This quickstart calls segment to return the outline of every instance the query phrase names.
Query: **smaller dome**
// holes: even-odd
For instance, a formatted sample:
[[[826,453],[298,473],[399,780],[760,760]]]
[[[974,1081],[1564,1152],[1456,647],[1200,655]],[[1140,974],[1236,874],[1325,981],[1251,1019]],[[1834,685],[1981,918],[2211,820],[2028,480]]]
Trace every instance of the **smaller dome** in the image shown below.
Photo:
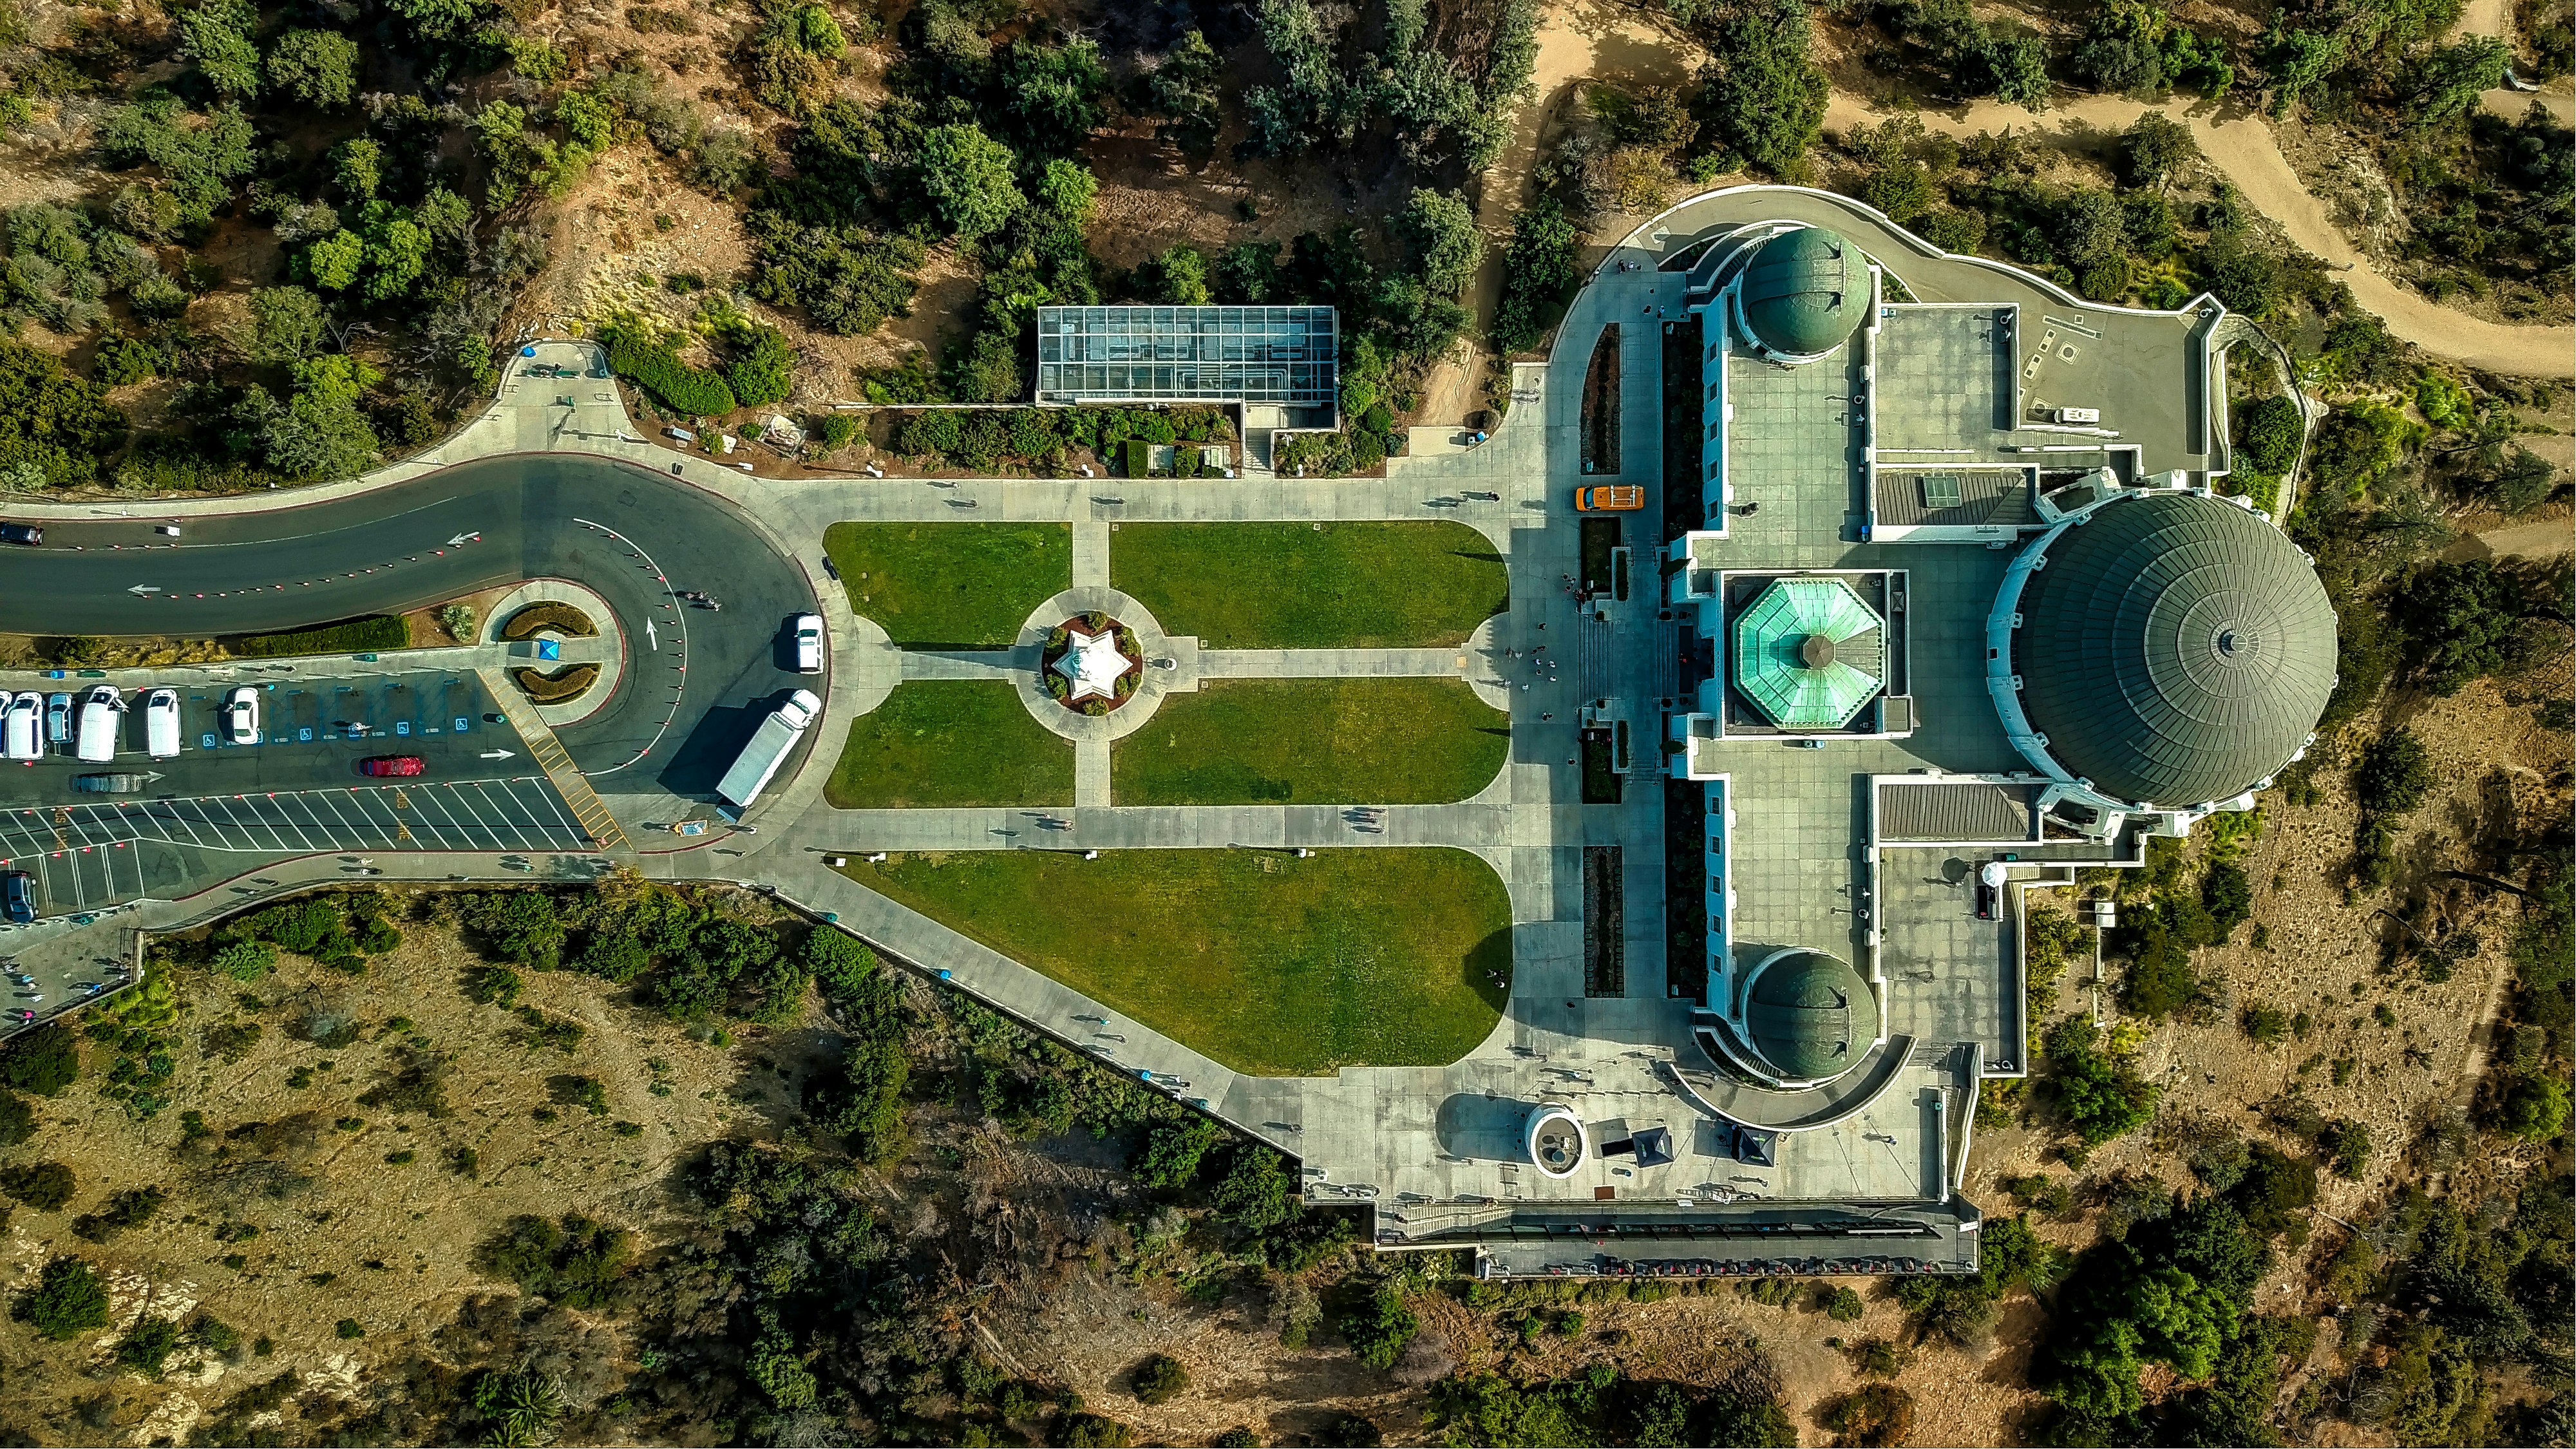
[[[1875,1043],[1879,1029],[1879,1009],[1863,978],[1850,963],[1818,951],[1799,949],[1780,955],[1758,968],[1746,998],[1745,1027],[1747,1041],[1785,1080],[1818,1081],[1835,1078],[1859,1063]]]
[[[1745,272],[1741,294],[1744,317],[1761,346],[1785,357],[1808,358],[1821,356],[1839,347],[1866,321],[1870,287],[1868,271],[1858,251],[1837,233],[1819,227],[1800,227],[1760,242]]]

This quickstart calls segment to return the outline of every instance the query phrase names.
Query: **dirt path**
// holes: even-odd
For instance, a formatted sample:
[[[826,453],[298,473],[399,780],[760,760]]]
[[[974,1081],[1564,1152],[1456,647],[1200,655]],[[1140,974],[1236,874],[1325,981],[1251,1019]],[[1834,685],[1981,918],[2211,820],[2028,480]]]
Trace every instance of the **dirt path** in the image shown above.
[[[1426,426],[1463,425],[1469,413],[1483,405],[1478,386],[1490,353],[1482,343],[1499,299],[1511,221],[1528,205],[1531,179],[1546,122],[1573,102],[1574,82],[1593,76],[1671,86],[1687,83],[1693,58],[1677,42],[1631,11],[1612,9],[1593,0],[1542,7],[1532,91],[1515,116],[1512,135],[1501,157],[1481,180],[1478,216],[1487,249],[1467,300],[1476,321],[1469,335],[1429,374],[1418,424]]]
[[[2448,309],[2374,271],[2290,167],[2267,125],[2256,115],[2218,116],[2207,105],[2194,110],[2177,103],[2154,106],[2117,97],[2091,95],[2038,116],[1995,101],[1977,102],[1960,113],[1919,112],[1927,127],[1958,135],[2027,127],[2064,132],[2118,132],[2149,108],[2162,110],[2187,124],[2208,160],[2240,188],[2255,210],[2278,224],[2292,243],[2341,271],[2358,305],[2382,319],[2392,333],[2435,354],[2495,372],[2554,377],[2576,376],[2576,326],[2541,327],[2501,325]],[[1826,126],[1844,129],[1878,120],[1854,97],[1838,92],[1828,106]]]

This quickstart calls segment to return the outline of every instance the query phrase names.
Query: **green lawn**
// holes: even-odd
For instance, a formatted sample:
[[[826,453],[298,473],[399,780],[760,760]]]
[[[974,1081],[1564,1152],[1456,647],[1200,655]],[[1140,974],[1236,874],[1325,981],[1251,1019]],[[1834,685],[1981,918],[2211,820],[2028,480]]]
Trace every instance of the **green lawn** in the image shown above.
[[[1121,805],[1365,803],[1449,803],[1472,796],[1491,782],[1504,763],[1510,745],[1508,716],[1483,704],[1463,680],[1426,678],[1225,680],[1208,682],[1196,693],[1165,696],[1150,722],[1112,747],[1112,800]]]
[[[1004,649],[1016,642],[1018,630],[1037,606],[1071,585],[1070,525],[1058,523],[978,523],[868,524],[842,522],[828,528],[824,549],[840,575],[854,612],[881,625],[897,645]]]
[[[1463,524],[1443,521],[1306,523],[1124,524],[1111,539],[1112,584],[1151,608],[1167,634],[1196,636],[1209,648],[1411,647],[1463,642],[1480,622],[1507,606],[1506,566],[1485,537]]]
[[[1019,700],[1015,684],[1003,680],[914,681],[897,686],[880,707],[854,720],[841,755],[826,786],[826,801],[842,809],[947,807],[1068,806],[1074,802],[1074,757],[1071,743],[1041,728]]]
[[[1327,1074],[1343,1065],[1437,1065],[1454,1061],[1479,1044],[1495,1024],[1507,992],[1488,978],[1511,969],[1510,911],[1504,884],[1482,860],[1465,852],[1439,848],[1327,849],[1301,861],[1284,852],[1219,849],[1108,851],[1095,861],[1053,852],[913,853],[876,865],[853,861],[843,873],[1239,1071],[1271,1076]]]

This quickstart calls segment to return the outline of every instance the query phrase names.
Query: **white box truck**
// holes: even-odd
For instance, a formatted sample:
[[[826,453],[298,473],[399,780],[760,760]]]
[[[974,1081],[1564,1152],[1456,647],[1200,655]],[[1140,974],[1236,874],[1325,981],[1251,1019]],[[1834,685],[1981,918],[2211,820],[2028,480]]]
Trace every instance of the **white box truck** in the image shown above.
[[[106,763],[113,759],[118,747],[126,704],[114,685],[100,684],[84,693],[79,709],[75,737],[75,758],[86,763]]]
[[[728,807],[722,811],[729,819],[739,819],[774,775],[778,767],[819,714],[820,700],[808,690],[794,690],[788,701],[762,720],[748,745],[716,785],[717,793]]]

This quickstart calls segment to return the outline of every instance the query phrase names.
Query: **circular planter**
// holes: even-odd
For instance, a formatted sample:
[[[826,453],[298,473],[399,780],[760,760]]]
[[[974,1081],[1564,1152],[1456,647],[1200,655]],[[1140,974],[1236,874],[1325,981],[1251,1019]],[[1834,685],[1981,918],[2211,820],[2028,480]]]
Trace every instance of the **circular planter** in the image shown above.
[[[1067,710],[1093,717],[1105,716],[1134,699],[1143,668],[1143,655],[1134,632],[1106,613],[1095,611],[1070,618],[1050,631],[1041,654],[1040,674],[1049,695]]]

